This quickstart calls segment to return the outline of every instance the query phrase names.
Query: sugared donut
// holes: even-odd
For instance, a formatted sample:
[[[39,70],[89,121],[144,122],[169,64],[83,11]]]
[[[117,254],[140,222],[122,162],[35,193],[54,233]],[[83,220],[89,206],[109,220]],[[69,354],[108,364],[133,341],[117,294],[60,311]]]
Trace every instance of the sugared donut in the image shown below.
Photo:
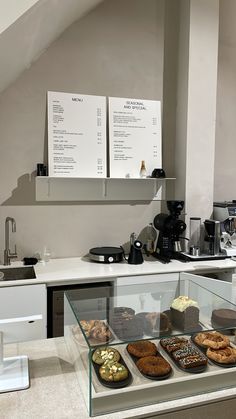
[[[153,343],[149,341],[139,341],[135,342],[128,344],[127,349],[130,354],[138,358],[146,357],[148,356],[152,356],[156,355],[157,351],[156,345]]]
[[[163,376],[171,372],[171,367],[169,363],[163,358],[159,356],[148,356],[139,359],[136,364],[137,367],[140,371],[143,374],[155,377],[156,376]]]

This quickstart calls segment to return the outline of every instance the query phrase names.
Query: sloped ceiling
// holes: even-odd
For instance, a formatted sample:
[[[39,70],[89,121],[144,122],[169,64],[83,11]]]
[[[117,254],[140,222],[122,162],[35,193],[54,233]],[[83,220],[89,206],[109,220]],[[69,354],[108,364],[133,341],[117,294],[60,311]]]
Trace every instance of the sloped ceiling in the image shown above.
[[[62,32],[74,22],[83,16],[104,0],[39,0],[0,34],[0,92],[7,88],[24,70],[28,68],[55,39],[59,37]]]

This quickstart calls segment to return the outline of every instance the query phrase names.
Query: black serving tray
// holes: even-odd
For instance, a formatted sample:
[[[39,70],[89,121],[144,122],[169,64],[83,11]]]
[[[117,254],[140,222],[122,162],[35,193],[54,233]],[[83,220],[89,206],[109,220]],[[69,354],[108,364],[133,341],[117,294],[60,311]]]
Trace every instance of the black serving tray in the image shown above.
[[[128,376],[125,380],[114,382],[110,382],[105,380],[101,378],[99,371],[99,370],[102,365],[100,365],[96,364],[92,359],[92,363],[96,374],[99,381],[103,386],[114,389],[117,389],[125,387],[131,384],[132,380],[132,376],[130,371],[120,353],[120,359],[118,362],[126,367],[128,371]],[[92,358],[93,352],[95,351],[93,351],[91,355],[91,359]]]
[[[211,363],[223,368],[229,368],[236,367],[236,361],[235,363],[223,364],[225,363],[220,363],[208,357],[206,353],[208,348],[202,347],[195,342],[194,339],[194,337],[198,334],[195,334],[191,336],[192,341],[194,344],[196,346],[202,351]],[[230,345],[229,345],[229,346],[233,347]]]
[[[145,374],[139,370],[137,366],[136,366],[136,362],[141,358],[136,357],[128,352],[128,349],[127,351],[130,357],[134,363],[138,371],[146,378],[151,380],[158,381],[167,379],[172,375],[173,371],[172,366],[169,373],[161,376],[153,376]],[[160,357],[164,359],[165,359],[157,350],[157,354],[153,356],[155,356]],[[126,348],[127,350],[127,347]]]
[[[161,346],[165,352],[174,363],[180,370],[185,372],[188,373],[196,373],[196,374],[204,372],[207,368],[208,365],[207,364],[205,365],[188,368],[183,368],[179,363],[171,354],[172,353],[167,352],[165,348],[162,345],[161,341],[160,339],[160,344]],[[189,341],[188,342],[189,344]],[[207,358],[208,360],[208,357]]]

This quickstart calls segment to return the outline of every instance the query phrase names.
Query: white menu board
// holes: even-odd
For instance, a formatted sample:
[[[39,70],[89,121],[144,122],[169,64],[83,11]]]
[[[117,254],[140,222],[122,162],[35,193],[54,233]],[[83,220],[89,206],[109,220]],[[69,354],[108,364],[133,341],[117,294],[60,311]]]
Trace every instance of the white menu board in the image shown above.
[[[161,105],[160,101],[136,99],[121,98],[109,97],[109,132],[110,154],[110,177],[119,178],[129,177],[134,178],[140,177],[141,162],[145,160],[146,173],[150,177],[154,168],[162,168],[162,151],[161,128]]]
[[[107,177],[106,164],[106,98],[102,96],[85,95],[57,92],[48,92],[48,148],[49,176],[58,177]]]

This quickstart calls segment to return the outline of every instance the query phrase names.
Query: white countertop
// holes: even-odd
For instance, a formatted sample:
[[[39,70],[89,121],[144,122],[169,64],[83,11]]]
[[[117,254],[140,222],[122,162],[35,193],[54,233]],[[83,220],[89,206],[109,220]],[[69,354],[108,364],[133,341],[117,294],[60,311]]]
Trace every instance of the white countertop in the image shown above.
[[[106,264],[93,262],[86,258],[76,257],[72,258],[51,259],[49,262],[39,262],[34,267],[36,275],[35,279],[20,280],[14,281],[0,281],[0,287],[46,283],[48,286],[69,283],[84,283],[111,280],[117,277],[160,274],[175,272],[192,272],[190,273],[212,272],[224,270],[232,270],[236,269],[236,262],[230,259],[195,262],[188,262],[184,263],[173,259],[168,265],[155,260],[145,261],[140,265],[131,265],[124,261],[119,263]],[[8,268],[23,266],[22,262],[16,261],[11,264]],[[0,264],[0,270],[7,267]]]
[[[70,361],[69,355],[63,338],[52,339],[15,344],[6,345],[5,350],[5,356],[27,355],[29,359],[31,385],[29,389],[2,394],[0,395],[1,409],[1,419],[49,419],[53,418],[88,419],[89,417],[83,398],[75,371]],[[121,419],[145,417],[178,410],[185,407],[190,407],[230,398],[236,397],[236,387],[204,394],[193,396],[128,410],[100,416],[96,416],[97,419]]]

